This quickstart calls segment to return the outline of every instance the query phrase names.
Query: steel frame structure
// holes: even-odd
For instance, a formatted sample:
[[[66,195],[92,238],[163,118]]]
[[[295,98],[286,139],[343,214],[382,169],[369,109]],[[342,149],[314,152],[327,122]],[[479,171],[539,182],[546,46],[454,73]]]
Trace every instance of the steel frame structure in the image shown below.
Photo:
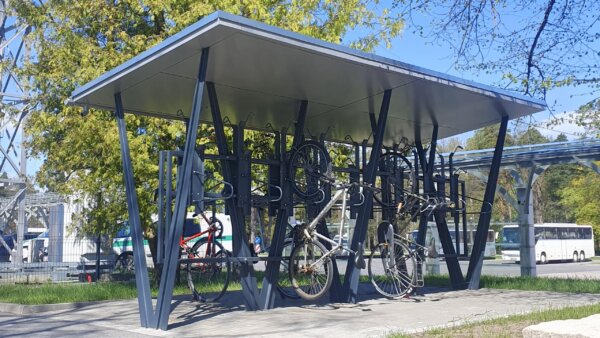
[[[502,124],[495,149],[491,175],[486,188],[486,204],[482,209],[484,216],[492,204],[508,119],[541,110],[545,103],[476,84],[295,34],[229,14],[217,12],[130,61],[76,90],[71,97],[71,104],[114,110],[118,127],[130,225],[133,239],[135,270],[141,326],[167,330],[179,251],[178,240],[181,236],[187,207],[202,202],[205,192],[194,184],[194,171],[202,170],[202,162],[207,159],[220,161],[223,179],[234,186],[234,196],[224,201],[233,226],[233,261],[240,265],[243,298],[247,310],[269,309],[275,307],[275,291],[288,217],[293,214],[298,198],[294,195],[289,175],[288,128],[293,121],[292,151],[304,141],[306,128],[317,126],[324,119],[334,117],[340,124],[333,134],[323,133],[318,141],[340,141],[339,132],[345,130],[362,143],[351,142],[355,148],[355,167],[334,169],[349,173],[349,179],[375,185],[378,176],[386,178],[379,168],[379,156],[384,148],[397,148],[394,130],[404,100],[414,105],[407,108],[412,122],[405,132],[412,134],[417,147],[415,165],[420,167],[423,186],[427,194],[443,194],[447,178],[434,178],[435,148],[438,135],[451,135],[469,127],[448,127],[446,116],[433,114],[433,110],[448,104],[444,101],[407,95],[403,87],[413,85],[415,90],[448,91],[444,97],[455,97],[457,104],[464,100],[462,94],[479,99],[475,109],[491,109],[487,116]],[[246,46],[256,53],[256,62],[299,62],[283,68],[293,72],[293,66],[322,67],[321,61],[335,60],[339,72],[347,72],[343,67],[363,67],[375,77],[399,76],[379,81],[375,87],[359,95],[370,95],[364,102],[373,105],[380,102],[378,116],[371,110],[367,114],[352,105],[342,105],[329,111],[323,109],[325,93],[317,91],[321,99],[298,93],[267,96],[256,91],[251,102],[243,91],[258,90],[251,85],[265,85],[265,81],[251,77],[240,78],[240,85],[231,87],[215,82],[240,73],[227,68],[243,67],[231,62],[225,68],[218,64],[219,58],[212,55],[217,51],[224,52],[228,42]],[[167,118],[183,118],[187,128],[185,146],[175,152],[166,152],[160,159],[159,219],[164,219],[164,227],[160,228],[159,259],[163,263],[156,308],[153,308],[143,246],[143,239],[124,115],[125,111]],[[251,262],[255,260],[246,245],[245,218],[252,204],[250,164],[260,162],[269,166],[269,182],[281,188],[281,199],[270,204],[272,214],[276,214],[276,223],[262,288],[258,290]],[[124,104],[127,92],[134,96],[141,87],[132,83],[150,77],[144,72],[170,73],[161,66],[175,60],[196,71],[191,107],[176,110],[184,114],[156,113],[173,107],[166,106],[141,108],[154,102],[170,104],[169,97],[156,101],[135,97]],[[454,288],[477,287],[484,248],[480,244],[474,251],[466,280],[462,273],[452,246],[445,217],[448,210],[435,211],[435,220],[440,232]],[[275,155],[269,160],[253,159],[244,146],[244,129],[264,129],[264,122],[272,122],[276,128]],[[234,114],[245,104],[260,104],[265,111],[277,110],[279,115],[271,115],[258,111],[250,126],[238,115],[234,115],[232,150],[227,139],[217,90],[223,94],[226,109]],[[350,248],[356,252],[360,243],[365,241],[368,226],[374,207],[372,192],[366,190],[364,204],[350,209],[356,217],[356,224]],[[359,271],[349,263],[343,283],[334,283],[329,296],[336,301],[357,302]],[[214,127],[218,155],[205,155],[195,149],[200,122],[210,122]],[[301,71],[285,81],[294,83],[291,89],[279,82],[267,83],[269,90],[290,90],[300,86],[311,86]],[[179,57],[168,60],[178,47],[187,55],[201,47],[199,60],[195,66]],[[327,84],[332,99],[355,100],[342,88]],[[484,244],[490,218],[481,216],[477,232],[477,240]],[[327,190],[322,201],[307,206],[307,214],[314,215],[331,197]],[[173,155],[178,157],[176,189],[170,192]],[[335,114],[354,114],[359,110],[358,121],[344,121]],[[145,98],[163,82],[145,82],[149,91],[141,91]],[[273,52],[273,60],[262,60],[261,55]],[[422,144],[430,140],[429,159]],[[265,44],[266,52],[247,44]],[[453,182],[453,193],[458,194],[458,177]],[[312,117],[308,116],[311,106],[317,113]],[[113,95],[113,103],[107,102],[108,94]],[[174,192],[174,208],[169,207]],[[192,83],[186,80],[186,93]],[[420,231],[427,219],[422,217]],[[428,123],[422,122],[429,111]],[[294,57],[280,57],[288,52]],[[135,100],[138,108],[131,106]],[[216,71],[224,72],[218,77]],[[253,65],[252,70],[261,68]]]
[[[0,121],[1,140],[6,132],[7,141],[0,144],[0,172],[14,173],[7,178],[2,180],[1,184],[5,187],[11,188],[15,193],[11,198],[0,202],[0,216],[4,221],[1,230],[8,221],[16,219],[17,236],[15,264],[22,264],[22,245],[27,225],[27,211],[25,201],[27,178],[27,160],[25,148],[21,146],[19,156],[16,151],[17,135],[21,133],[21,139],[23,138],[21,126],[27,118],[28,112],[29,94],[26,85],[14,70],[20,66],[23,58],[27,60],[30,56],[30,48],[23,38],[30,32],[30,27],[20,24],[16,18],[9,16],[8,6],[5,1],[0,1],[0,61],[8,61],[8,67],[1,70],[0,79],[0,107],[2,114]],[[8,247],[0,235],[0,244],[9,251]],[[4,165],[8,164],[8,168]]]
[[[588,167],[600,175],[600,169],[594,162],[600,159],[600,139],[584,139],[571,141],[507,147],[503,155],[501,167],[508,171],[515,181],[516,197],[511,196],[505,188],[497,185],[496,190],[518,213],[521,238],[521,258],[521,275],[535,277],[537,273],[535,255],[535,249],[532,187],[537,179],[550,165],[574,163]],[[484,173],[492,155],[493,149],[486,149],[482,150],[454,152],[454,166],[473,175],[484,182],[489,182],[490,177]],[[449,158],[449,153],[441,155]],[[526,172],[519,171],[524,168]]]

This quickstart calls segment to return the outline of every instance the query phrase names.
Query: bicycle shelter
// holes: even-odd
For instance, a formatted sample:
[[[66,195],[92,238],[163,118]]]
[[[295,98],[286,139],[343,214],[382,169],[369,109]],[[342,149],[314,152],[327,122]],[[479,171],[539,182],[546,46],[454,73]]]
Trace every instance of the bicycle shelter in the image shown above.
[[[178,258],[178,240],[181,236],[188,204],[204,192],[194,186],[194,174],[209,155],[198,154],[196,144],[199,123],[212,123],[219,154],[211,157],[221,162],[222,178],[233,186],[234,196],[225,202],[233,227],[233,260],[239,264],[245,305],[248,310],[270,309],[275,306],[274,289],[288,216],[294,211],[294,197],[287,169],[288,135],[293,135],[292,150],[304,141],[306,131],[319,133],[316,142],[332,141],[353,144],[356,152],[356,167],[335,169],[348,171],[350,178],[374,185],[378,176],[378,158],[383,149],[395,149],[404,137],[416,146],[416,165],[424,193],[438,194],[450,182],[444,177],[433,178],[436,140],[500,122],[501,126],[492,162],[472,255],[466,277],[462,274],[445,219],[445,211],[434,212],[453,288],[478,288],[485,243],[508,120],[541,111],[546,107],[542,101],[315,39],[223,12],[215,12],[137,56],[73,91],[70,104],[114,111],[118,126],[129,217],[134,246],[135,270],[141,326],[167,330]],[[162,118],[184,120],[187,126],[185,146],[180,150],[174,208],[158,211],[170,214],[163,236],[161,257],[163,264],[156,309],[153,306],[143,248],[143,239],[125,122],[125,112]],[[269,182],[281,188],[281,199],[269,202],[271,212],[276,213],[276,223],[265,277],[259,292],[245,233],[245,220],[251,205],[250,183],[252,162],[269,166]],[[245,129],[271,131],[275,134],[275,153],[271,159],[253,159],[243,145]],[[356,302],[360,270],[348,263],[343,284],[334,282],[329,294],[334,301]],[[351,243],[353,251],[365,240],[368,222],[374,207],[372,191],[366,190],[363,204],[355,209],[356,223]],[[328,197],[306,209],[310,217],[325,204]],[[230,123],[234,135],[231,150],[224,130]],[[421,215],[419,229],[423,236],[429,217]]]

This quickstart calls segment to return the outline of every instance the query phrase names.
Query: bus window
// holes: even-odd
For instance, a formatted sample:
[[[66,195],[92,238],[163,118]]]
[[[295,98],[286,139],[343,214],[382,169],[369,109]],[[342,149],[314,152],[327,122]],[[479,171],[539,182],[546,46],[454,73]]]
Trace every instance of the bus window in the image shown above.
[[[578,237],[578,232],[576,228],[568,228],[568,238],[571,239],[577,239]]]
[[[559,239],[569,239],[569,233],[568,228],[557,228],[558,232]]]
[[[545,235],[544,233],[545,239],[558,239],[558,237],[557,228],[546,228],[545,231]]]
[[[580,230],[583,230],[583,239],[592,239],[592,229],[590,228],[585,228]]]
[[[545,238],[544,231],[544,229],[542,228],[535,228],[534,230],[535,234],[535,238],[536,240],[543,239]]]

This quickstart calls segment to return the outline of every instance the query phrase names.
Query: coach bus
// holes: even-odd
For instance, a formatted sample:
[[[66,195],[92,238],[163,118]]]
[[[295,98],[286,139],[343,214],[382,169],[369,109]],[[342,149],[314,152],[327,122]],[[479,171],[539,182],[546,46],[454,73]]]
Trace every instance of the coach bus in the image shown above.
[[[536,261],[542,264],[552,261],[564,261],[569,260],[575,262],[585,261],[588,258],[594,256],[594,242],[592,226],[561,223],[534,224],[535,244],[535,255]],[[520,261],[520,230],[518,225],[508,225],[503,227],[502,234],[502,259],[518,262]]]

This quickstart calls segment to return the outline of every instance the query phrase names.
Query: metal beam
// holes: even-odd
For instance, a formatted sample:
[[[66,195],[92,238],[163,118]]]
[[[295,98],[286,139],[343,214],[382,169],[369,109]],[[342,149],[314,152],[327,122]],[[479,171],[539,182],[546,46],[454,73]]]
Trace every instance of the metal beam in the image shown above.
[[[379,156],[381,152],[386,124],[390,105],[392,89],[387,89],[384,93],[379,115],[377,120],[377,124],[369,162],[363,177],[363,184],[374,185],[379,161]],[[373,191],[369,189],[365,189],[364,194],[365,201],[359,210],[354,231],[352,238],[351,249],[355,251],[359,250],[359,246],[364,244],[373,202]],[[360,270],[352,263],[354,260],[354,254],[350,254],[348,260],[342,294],[347,302],[356,303],[357,299]]]
[[[245,229],[244,213],[243,209],[238,202],[240,186],[236,186],[237,191],[233,198],[228,199],[225,201],[228,212],[231,219],[233,231],[233,256],[240,258],[251,257],[250,249],[247,244]],[[221,114],[215,87],[213,83],[207,82],[207,89],[208,95],[219,154],[223,156],[230,155]],[[245,261],[240,264],[240,276],[242,287],[242,292],[247,310],[259,310],[259,293],[251,262]],[[226,160],[221,160],[221,167],[224,180],[233,184],[237,181],[232,167],[230,161]],[[236,154],[237,160],[244,154]]]
[[[190,116],[185,145],[183,151],[183,162],[181,166],[181,171],[178,176],[174,212],[167,239],[165,251],[165,261],[161,277],[157,303],[155,327],[163,330],[167,330],[176,271],[178,265],[179,251],[179,239],[182,235],[184,223],[186,218],[186,212],[192,174],[193,157],[195,154],[195,147],[200,119],[200,115],[205,87],[205,82],[208,65],[209,48],[203,48],[202,50],[200,63],[193,100],[192,110]]]
[[[126,125],[124,118],[124,114],[120,92],[115,95],[115,112],[119,135],[124,180],[126,191],[129,225],[130,225],[133,249],[136,283],[136,287],[138,291],[138,303],[140,314],[140,322],[142,327],[151,327],[154,318],[147,267],[146,264],[143,240],[143,233],[140,221],[138,203],[132,164],[130,154]]]
[[[508,123],[508,115],[503,115],[491,165],[489,175],[489,179],[487,183],[481,210],[470,259],[467,275],[468,289],[478,289],[483,262],[486,239],[492,214],[492,208],[497,184]]]

